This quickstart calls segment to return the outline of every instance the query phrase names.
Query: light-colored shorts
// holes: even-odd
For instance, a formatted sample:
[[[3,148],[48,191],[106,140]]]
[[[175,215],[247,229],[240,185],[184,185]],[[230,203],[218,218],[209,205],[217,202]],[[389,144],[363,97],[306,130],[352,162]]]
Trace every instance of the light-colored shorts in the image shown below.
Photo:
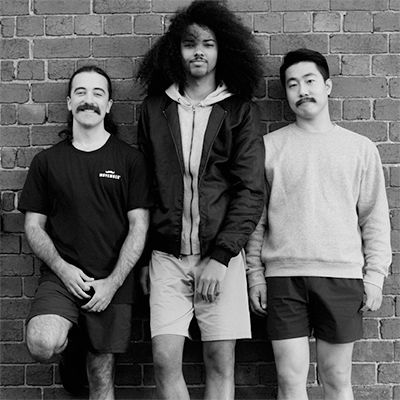
[[[191,255],[178,258],[160,251],[153,251],[150,266],[150,315],[151,337],[166,334],[179,335],[189,337],[189,325],[194,315],[200,329],[202,341],[229,340],[251,338],[251,331],[247,292],[244,257],[242,253],[230,260],[222,286],[221,292],[214,302],[206,302],[195,290],[199,277],[208,258],[201,260],[199,255]]]

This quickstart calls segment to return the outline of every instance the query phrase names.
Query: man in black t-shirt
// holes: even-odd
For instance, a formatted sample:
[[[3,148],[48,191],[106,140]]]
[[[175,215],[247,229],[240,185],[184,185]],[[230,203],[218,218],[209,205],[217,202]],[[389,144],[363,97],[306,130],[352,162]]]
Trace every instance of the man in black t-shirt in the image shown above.
[[[85,372],[78,360],[87,361],[87,374],[90,399],[114,399],[114,354],[125,352],[129,344],[131,328],[131,305],[133,301],[133,269],[143,250],[149,222],[149,208],[152,204],[149,190],[150,182],[143,154],[112,135],[112,125],[108,115],[112,104],[110,79],[104,71],[94,66],[85,66],[74,73],[70,80],[67,103],[72,119],[65,140],[40,153],[33,159],[18,207],[25,215],[25,232],[32,250],[43,262],[40,281],[27,321],[27,346],[34,359],[41,361],[51,361],[54,355],[63,354],[60,364],[60,373],[65,389],[76,394],[83,387]],[[77,325],[85,340],[85,352],[77,348]]]

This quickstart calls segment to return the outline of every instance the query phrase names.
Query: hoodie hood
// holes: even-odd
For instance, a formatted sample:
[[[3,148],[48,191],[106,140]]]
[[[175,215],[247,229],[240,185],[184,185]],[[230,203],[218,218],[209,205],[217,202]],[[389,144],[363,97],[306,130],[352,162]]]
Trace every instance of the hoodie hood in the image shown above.
[[[222,82],[217,88],[204,99],[195,106],[204,107],[210,106],[223,100],[233,95],[229,92],[227,86]],[[182,106],[186,108],[192,108],[194,104],[193,104],[191,99],[187,95],[183,95],[179,92],[179,88],[177,84],[172,84],[165,92],[170,98]]]

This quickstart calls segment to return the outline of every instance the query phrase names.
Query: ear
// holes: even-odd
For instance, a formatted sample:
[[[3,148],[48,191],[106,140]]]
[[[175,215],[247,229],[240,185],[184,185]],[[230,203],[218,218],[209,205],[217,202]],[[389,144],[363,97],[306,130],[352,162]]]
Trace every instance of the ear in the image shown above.
[[[113,101],[111,98],[108,102],[106,110],[106,113],[109,113],[111,109],[113,102]]]
[[[68,95],[66,98],[67,102],[67,107],[70,112],[72,110],[71,103],[71,99]]]
[[[331,79],[329,77],[325,82],[325,83],[327,90],[327,94],[330,95],[332,90],[333,84]]]

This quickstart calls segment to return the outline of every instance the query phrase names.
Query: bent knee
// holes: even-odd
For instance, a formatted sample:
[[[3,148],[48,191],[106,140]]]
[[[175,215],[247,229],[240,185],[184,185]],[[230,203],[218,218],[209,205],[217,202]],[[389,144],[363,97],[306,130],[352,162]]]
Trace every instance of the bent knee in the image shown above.
[[[60,338],[53,338],[28,329],[27,334],[26,341],[28,349],[32,357],[36,360],[42,362],[50,361],[53,357],[59,354],[64,350],[66,343],[65,339],[63,340]]]

